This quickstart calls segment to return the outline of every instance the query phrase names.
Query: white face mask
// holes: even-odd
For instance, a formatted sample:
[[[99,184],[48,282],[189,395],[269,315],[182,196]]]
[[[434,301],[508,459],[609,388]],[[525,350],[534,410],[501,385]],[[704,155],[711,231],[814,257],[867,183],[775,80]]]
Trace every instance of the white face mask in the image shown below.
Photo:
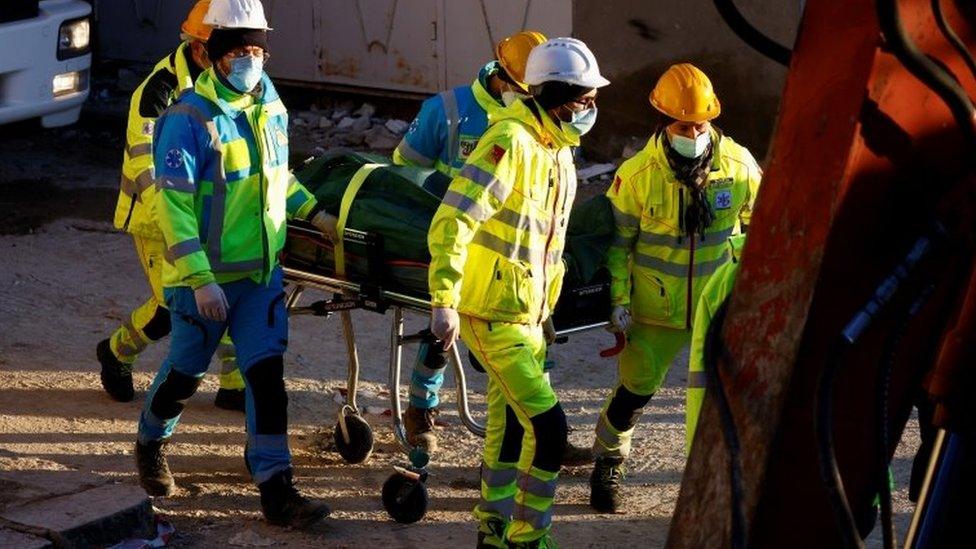
[[[512,90],[504,90],[501,95],[502,102],[506,107],[510,106],[519,100],[526,100],[531,96]]]
[[[710,135],[707,131],[700,134],[694,139],[669,132],[669,137],[672,148],[678,153],[686,158],[693,159],[700,157],[705,151],[710,143]]]

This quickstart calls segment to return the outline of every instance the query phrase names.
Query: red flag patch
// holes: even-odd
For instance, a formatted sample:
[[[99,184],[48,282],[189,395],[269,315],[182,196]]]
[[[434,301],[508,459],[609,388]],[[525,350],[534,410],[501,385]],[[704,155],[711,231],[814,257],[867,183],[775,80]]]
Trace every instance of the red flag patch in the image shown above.
[[[492,149],[491,154],[491,158],[494,164],[498,164],[507,152],[504,148],[497,144],[495,144]]]
[[[622,184],[622,180],[619,175],[615,176],[615,177],[613,185],[614,193],[619,193],[619,189],[621,184]]]

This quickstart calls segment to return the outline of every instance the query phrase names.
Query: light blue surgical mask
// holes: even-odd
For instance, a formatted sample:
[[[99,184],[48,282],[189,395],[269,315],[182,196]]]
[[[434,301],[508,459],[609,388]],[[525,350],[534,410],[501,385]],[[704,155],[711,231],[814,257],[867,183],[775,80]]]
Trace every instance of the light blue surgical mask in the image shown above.
[[[595,124],[597,117],[597,108],[594,107],[580,111],[574,111],[572,115],[572,120],[568,122],[561,122],[561,125],[565,131],[578,137],[584,135],[590,131]]]
[[[700,157],[706,150],[710,143],[710,135],[707,131],[700,134],[693,139],[677,134],[669,133],[669,137],[672,148],[679,154],[687,158],[692,159]]]
[[[248,55],[243,57],[233,58],[230,62],[230,71],[227,77],[228,82],[238,91],[245,93],[252,91],[262,78],[264,57],[256,57]]]

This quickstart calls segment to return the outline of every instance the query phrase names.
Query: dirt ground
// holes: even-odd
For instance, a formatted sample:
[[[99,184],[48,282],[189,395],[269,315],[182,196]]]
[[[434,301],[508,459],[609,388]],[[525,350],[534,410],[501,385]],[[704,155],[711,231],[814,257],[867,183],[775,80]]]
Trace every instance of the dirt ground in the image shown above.
[[[132,445],[144,389],[168,348],[165,340],[145,352],[136,366],[137,401],[125,405],[111,401],[100,388],[94,349],[148,292],[129,239],[111,228],[121,146],[116,124],[99,120],[70,131],[42,131],[28,125],[0,128],[0,373],[0,470],[85,471],[135,484]],[[445,391],[441,452],[434,457],[429,483],[431,508],[423,522],[405,526],[389,520],[379,500],[380,485],[403,458],[394,443],[387,416],[368,415],[377,441],[373,456],[363,465],[346,465],[334,450],[330,435],[339,406],[336,396],[345,379],[345,352],[338,321],[309,317],[293,317],[286,371],[290,402],[291,440],[299,484],[308,494],[329,501],[333,517],[309,531],[284,531],[262,523],[257,491],[250,483],[242,460],[243,416],[211,405],[218,384],[212,374],[189,403],[169,453],[180,491],[175,497],[156,501],[154,506],[177,528],[171,546],[194,547],[279,545],[297,547],[449,547],[473,545],[476,531],[469,512],[477,499],[480,440],[463,429],[453,407],[454,391]],[[683,470],[685,356],[673,366],[663,389],[653,399],[637,429],[626,487],[626,513],[615,515],[596,514],[587,507],[589,467],[568,468],[561,477],[555,513],[555,536],[563,547],[659,547],[664,545]],[[551,377],[572,425],[571,440],[579,445],[593,444],[592,429],[602,402],[616,375],[613,360],[599,358],[596,351],[613,343],[608,333],[597,331],[576,336],[555,350],[557,366]],[[363,370],[360,405],[385,410],[390,316],[358,311],[354,315]],[[904,532],[911,509],[905,498],[908,468],[918,442],[913,422],[894,460],[898,486],[895,502],[899,531]],[[483,377],[472,372],[474,408],[483,421]],[[413,316],[409,326],[418,327],[422,320]],[[870,544],[881,546],[876,532]]]

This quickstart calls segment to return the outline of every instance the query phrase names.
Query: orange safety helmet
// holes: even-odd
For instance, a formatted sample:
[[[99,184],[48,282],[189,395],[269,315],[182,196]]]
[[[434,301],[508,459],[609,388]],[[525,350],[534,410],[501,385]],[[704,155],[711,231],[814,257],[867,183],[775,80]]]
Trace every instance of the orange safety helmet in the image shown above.
[[[211,0],[199,0],[190,11],[186,19],[181,26],[181,32],[185,35],[203,42],[207,42],[210,36],[212,29],[211,25],[204,24],[203,20],[209,9]]]
[[[513,81],[524,91],[528,91],[528,87],[524,81],[527,61],[530,51],[548,39],[541,33],[534,31],[523,31],[505,38],[497,44],[495,53],[498,61],[502,68]]]
[[[670,66],[657,82],[649,97],[650,104],[659,111],[676,120],[696,123],[711,120],[719,116],[721,112],[721,106],[708,77],[699,69],[688,62]]]

